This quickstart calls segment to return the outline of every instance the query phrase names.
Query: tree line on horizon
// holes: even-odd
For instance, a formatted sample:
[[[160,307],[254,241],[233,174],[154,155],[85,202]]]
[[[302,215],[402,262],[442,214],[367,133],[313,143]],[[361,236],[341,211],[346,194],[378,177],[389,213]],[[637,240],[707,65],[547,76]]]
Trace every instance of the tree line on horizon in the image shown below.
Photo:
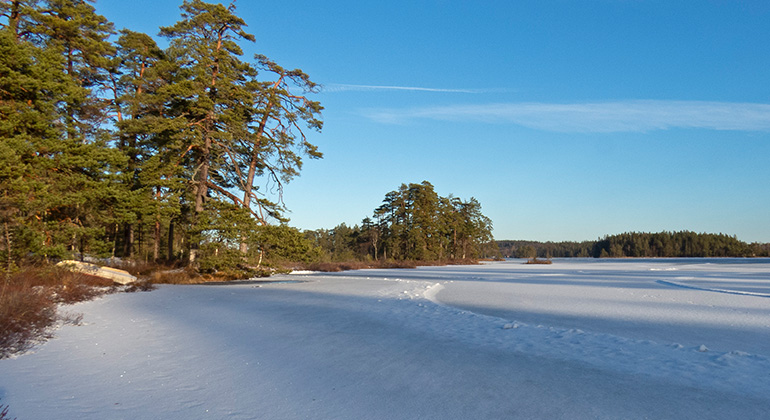
[[[656,233],[632,232],[606,236],[595,241],[584,241],[546,242],[515,240],[502,240],[496,241],[503,256],[509,258],[628,258],[697,257],[770,257],[770,244],[748,243],[739,240],[734,236],[723,234],[699,233],[689,231],[669,232],[665,231]]]
[[[179,22],[158,30],[169,46],[161,49],[152,36],[127,29],[119,31],[86,0],[0,0],[0,226],[0,264],[9,270],[17,264],[38,259],[82,258],[86,255],[152,261],[180,261],[203,267],[224,255],[257,264],[268,247],[287,236],[302,236],[287,226],[281,197],[283,186],[299,173],[304,159],[323,157],[305,133],[322,129],[321,104],[308,96],[319,89],[301,69],[288,70],[261,54],[244,60],[242,46],[255,40],[235,11],[234,2],[228,6],[184,0]]]

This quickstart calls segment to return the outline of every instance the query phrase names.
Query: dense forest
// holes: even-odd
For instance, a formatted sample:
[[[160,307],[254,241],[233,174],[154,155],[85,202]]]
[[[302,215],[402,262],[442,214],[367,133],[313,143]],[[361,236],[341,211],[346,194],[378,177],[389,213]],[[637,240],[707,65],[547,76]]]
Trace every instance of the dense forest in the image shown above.
[[[288,70],[263,55],[244,59],[243,46],[255,41],[234,6],[184,0],[178,23],[158,30],[168,46],[161,49],[152,36],[127,29],[118,31],[86,0],[0,0],[0,265],[8,274],[14,267],[35,262],[91,258],[185,264],[205,273],[235,266],[258,267],[276,262],[344,259],[462,259],[488,254],[492,227],[477,201],[438,196],[428,182],[406,185],[386,195],[384,203],[358,226],[304,233],[288,225],[282,198],[283,186],[300,173],[304,160],[323,157],[305,135],[322,129],[321,104],[310,97],[320,89],[302,70]]]
[[[645,257],[649,258],[666,257],[751,257],[770,256],[770,244],[745,243],[732,236],[720,234],[697,233],[688,231],[651,233],[637,232],[622,233],[618,235],[606,236],[596,241],[570,242],[503,241],[496,241],[504,257],[530,258],[535,257],[542,258],[589,257],[600,258]]]
[[[576,242],[544,242],[525,240],[498,240],[496,242],[503,257],[508,258],[550,258],[593,257],[592,253],[594,241]]]
[[[270,241],[294,232],[278,227],[284,221],[281,188],[300,172],[304,158],[321,158],[321,153],[306,139],[306,130],[321,130],[321,105],[308,97],[318,88],[301,70],[287,70],[263,55],[244,60],[242,45],[255,41],[233,7],[188,0],[181,5],[181,18],[175,25],[159,28],[159,35],[167,40],[168,47],[162,50],[151,36],[126,29],[118,31],[85,0],[2,0],[0,7],[0,185],[0,214],[3,264],[9,266],[27,259],[93,256],[151,260],[183,260],[202,267],[226,255],[258,261]]]
[[[336,261],[393,259],[400,260],[431,261],[461,260],[496,257],[500,254],[492,238],[492,221],[481,213],[481,205],[474,197],[466,201],[453,196],[445,197],[439,196],[430,182],[424,181],[419,184],[403,184],[396,190],[387,193],[381,205],[373,211],[373,216],[364,218],[360,225],[350,227],[342,224],[332,229],[322,229],[306,232],[305,236],[321,249],[325,260]]]

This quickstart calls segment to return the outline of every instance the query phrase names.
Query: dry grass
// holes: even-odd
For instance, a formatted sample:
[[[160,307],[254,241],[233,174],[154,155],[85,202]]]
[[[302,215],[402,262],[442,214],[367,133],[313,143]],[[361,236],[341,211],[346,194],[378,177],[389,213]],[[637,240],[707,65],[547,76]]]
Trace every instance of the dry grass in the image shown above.
[[[193,270],[187,269],[179,268],[177,269],[163,269],[152,272],[150,276],[150,282],[157,284],[196,284],[204,282],[201,276]]]
[[[56,305],[49,293],[39,289],[25,289],[21,290],[7,290],[0,298],[0,359],[7,357],[15,353],[24,351],[33,345],[35,341],[42,340],[51,337],[47,330],[56,320]]]
[[[244,278],[269,276],[272,272],[255,270],[247,272],[243,270],[221,271],[211,274],[201,274],[190,268],[181,268],[169,269],[166,267],[157,267],[158,269],[150,274],[149,281],[153,284],[177,284],[181,285],[188,284],[199,284],[213,282],[221,282],[244,279]]]
[[[99,296],[121,290],[129,291],[140,290],[149,290],[152,286],[148,283],[141,283],[120,289],[110,280],[53,266],[28,267],[4,277],[0,289],[0,360],[13,354],[25,351],[37,343],[50,338],[52,327],[58,322],[77,325],[82,317],[76,314],[62,313],[57,311],[58,304],[71,304],[92,299]]]
[[[7,405],[5,406],[1,404],[0,405],[0,420],[11,420],[10,416],[9,418],[8,415],[9,408]],[[15,420],[16,420],[16,418],[12,419]]]

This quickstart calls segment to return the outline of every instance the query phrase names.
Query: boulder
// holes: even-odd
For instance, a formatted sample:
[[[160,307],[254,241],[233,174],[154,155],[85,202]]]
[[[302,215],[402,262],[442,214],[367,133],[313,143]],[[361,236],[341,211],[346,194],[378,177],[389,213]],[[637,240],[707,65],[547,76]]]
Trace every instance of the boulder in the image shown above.
[[[66,260],[56,264],[74,271],[105,278],[112,280],[117,283],[124,285],[135,282],[137,278],[124,270],[108,267],[101,267],[94,264],[71,260]]]

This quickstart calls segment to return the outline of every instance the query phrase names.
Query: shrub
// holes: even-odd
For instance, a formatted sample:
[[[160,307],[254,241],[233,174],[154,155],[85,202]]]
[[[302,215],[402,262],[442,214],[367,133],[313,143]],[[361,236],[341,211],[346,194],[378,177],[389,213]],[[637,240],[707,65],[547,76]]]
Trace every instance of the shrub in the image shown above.
[[[69,304],[92,299],[98,296],[119,290],[111,280],[52,266],[25,267],[12,273],[7,273],[0,289],[0,359],[8,357],[15,353],[26,351],[38,342],[51,337],[51,326],[60,321],[69,324],[79,324],[81,317],[76,314],[57,314],[57,304]],[[139,290],[146,286],[138,285]]]
[[[190,284],[199,283],[202,281],[193,281],[201,277],[193,269],[178,268],[176,269],[158,270],[152,273],[150,279],[152,283],[159,284]]]
[[[148,291],[155,290],[156,287],[151,280],[147,279],[142,279],[144,280],[139,280],[132,283],[125,287],[123,291],[127,293],[131,293],[141,291]]]
[[[552,264],[552,262],[550,259],[542,260],[537,259],[537,257],[535,257],[530,259],[524,264],[543,264],[547,265],[548,264]]]
[[[0,420],[11,420],[10,417],[8,417],[9,406],[0,404]],[[16,418],[15,418],[12,420],[16,420]]]
[[[24,351],[30,348],[36,340],[46,339],[51,335],[46,331],[56,321],[56,306],[48,290],[38,287],[10,286],[7,282],[0,297],[0,359],[7,357],[15,353]]]

